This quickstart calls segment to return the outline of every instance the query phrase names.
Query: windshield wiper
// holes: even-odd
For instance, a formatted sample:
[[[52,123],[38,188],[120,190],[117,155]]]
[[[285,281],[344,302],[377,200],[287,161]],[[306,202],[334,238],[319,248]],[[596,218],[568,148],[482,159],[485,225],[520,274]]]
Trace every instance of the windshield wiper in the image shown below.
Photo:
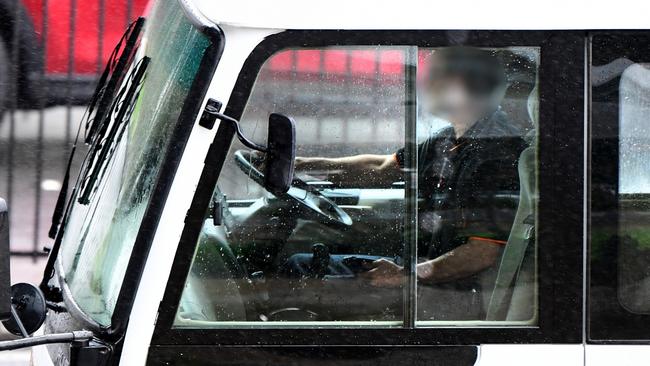
[[[85,131],[85,143],[93,143],[102,133],[101,126],[106,119],[106,111],[113,103],[116,88],[120,85],[126,73],[127,68],[132,61],[140,42],[142,30],[146,19],[140,16],[135,22],[131,23],[114,49],[108,62],[99,80],[87,109],[77,131],[66,167],[60,192],[58,196],[53,214],[48,236],[55,240],[50,252],[40,287],[48,300],[57,301],[61,300],[60,290],[50,287],[48,283],[55,273],[54,267],[63,235],[64,219],[68,216],[74,200],[68,199],[68,194],[70,179],[70,175],[82,126]],[[83,171],[83,164],[71,193],[71,197],[75,198]]]
[[[126,73],[126,71],[134,58],[139,44],[141,31],[144,24],[144,18],[141,17],[130,25],[114,49],[99,82],[105,82],[105,88],[97,88],[98,97],[96,101],[90,104],[88,110],[88,117],[84,124],[85,130],[85,143],[92,144],[96,138],[102,135],[105,130],[106,115],[111,106],[115,96],[116,89],[121,85]]]
[[[70,205],[66,208],[69,187],[70,173],[74,159],[81,128],[83,125],[85,130],[85,143],[91,143],[95,136],[98,125],[105,121],[106,109],[111,105],[115,95],[115,90],[123,78],[128,65],[133,58],[139,42],[141,33],[146,19],[141,17],[130,24],[113,50],[105,68],[99,80],[76,135],[69,157],[65,171],[61,189],[58,196],[53,214],[48,236],[52,239],[56,238],[62,219],[68,211]],[[75,197],[76,185],[70,196]]]
[[[130,74],[128,79],[120,90],[111,110],[110,117],[115,113],[115,118],[109,118],[105,124],[105,127],[108,131],[96,145],[98,153],[95,163],[91,159],[88,165],[91,169],[89,173],[84,179],[82,183],[82,190],[78,202],[82,204],[88,204],[97,182],[101,180],[112,155],[119,143],[130,120],[143,81],[145,77],[147,67],[151,59],[145,56],[139,61]]]

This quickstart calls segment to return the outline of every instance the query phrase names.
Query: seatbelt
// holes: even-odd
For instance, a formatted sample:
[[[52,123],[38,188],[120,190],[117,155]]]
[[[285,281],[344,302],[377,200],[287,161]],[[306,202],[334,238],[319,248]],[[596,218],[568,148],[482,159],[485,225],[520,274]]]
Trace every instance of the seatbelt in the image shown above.
[[[535,148],[529,147],[522,152],[519,161],[520,191],[520,199],[516,215],[506,247],[504,251],[495,283],[495,287],[487,311],[486,320],[505,320],[511,303],[515,283],[520,273],[530,243],[534,242],[535,238],[536,181],[535,172]],[[531,299],[531,306],[534,306],[534,299]]]

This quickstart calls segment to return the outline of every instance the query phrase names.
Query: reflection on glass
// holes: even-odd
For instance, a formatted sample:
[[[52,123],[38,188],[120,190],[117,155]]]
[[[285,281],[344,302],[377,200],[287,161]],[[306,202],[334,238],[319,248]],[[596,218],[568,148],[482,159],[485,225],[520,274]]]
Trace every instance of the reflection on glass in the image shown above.
[[[648,92],[650,88],[650,64],[633,64],[622,73],[619,89],[620,97],[620,134],[619,145],[620,149],[619,188],[619,193],[650,193],[650,169],[647,169],[650,158],[650,124],[647,117],[650,111],[650,96]]]
[[[619,100],[620,104],[619,115],[619,230],[618,293],[621,304],[630,311],[637,313],[650,313],[650,237],[650,231],[647,224],[647,217],[650,210],[650,170],[647,165],[650,158],[650,125],[648,118],[650,111],[650,69],[648,64],[634,64],[625,69],[621,77],[619,87]]]

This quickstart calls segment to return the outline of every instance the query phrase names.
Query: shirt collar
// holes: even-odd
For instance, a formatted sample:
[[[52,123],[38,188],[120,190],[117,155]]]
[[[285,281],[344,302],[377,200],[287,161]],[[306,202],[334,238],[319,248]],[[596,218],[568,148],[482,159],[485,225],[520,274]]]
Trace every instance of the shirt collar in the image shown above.
[[[481,137],[489,126],[487,122],[491,120],[502,110],[499,106],[495,111],[478,120],[461,136],[455,140],[458,142],[469,139],[476,139]]]

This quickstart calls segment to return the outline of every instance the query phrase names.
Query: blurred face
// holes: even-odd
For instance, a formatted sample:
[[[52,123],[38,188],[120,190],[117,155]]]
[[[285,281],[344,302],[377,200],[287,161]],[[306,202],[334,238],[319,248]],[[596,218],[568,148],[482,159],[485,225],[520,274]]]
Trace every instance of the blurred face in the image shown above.
[[[498,90],[494,81],[484,74],[480,64],[470,58],[454,64],[450,64],[443,58],[434,54],[431,60],[431,73],[425,93],[431,113],[452,123],[472,123],[494,111],[500,101]]]

